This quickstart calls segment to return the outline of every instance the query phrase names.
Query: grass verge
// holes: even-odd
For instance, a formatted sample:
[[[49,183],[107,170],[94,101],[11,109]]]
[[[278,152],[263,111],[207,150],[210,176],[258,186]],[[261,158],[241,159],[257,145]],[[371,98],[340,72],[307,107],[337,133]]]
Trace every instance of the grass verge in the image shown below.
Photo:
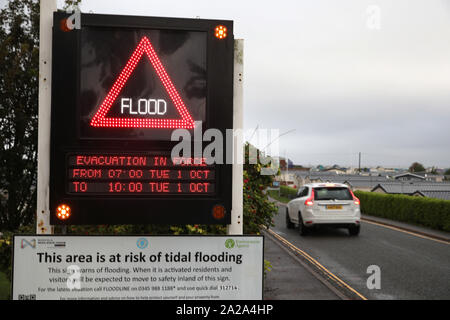
[[[286,198],[288,197],[281,196],[279,195],[279,191],[277,190],[271,190],[267,191],[268,195],[272,198],[277,200],[283,203],[287,203],[292,199]]]

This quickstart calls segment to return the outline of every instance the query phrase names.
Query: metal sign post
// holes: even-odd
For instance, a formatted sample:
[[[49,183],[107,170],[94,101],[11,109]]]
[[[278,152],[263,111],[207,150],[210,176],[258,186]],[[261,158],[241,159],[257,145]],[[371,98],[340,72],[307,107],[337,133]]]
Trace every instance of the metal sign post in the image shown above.
[[[235,159],[238,157],[234,157],[233,172],[232,208],[231,224],[228,225],[227,232],[230,235],[243,235],[243,162],[245,159],[245,155],[243,159]],[[244,39],[235,39],[234,64],[234,78],[233,101],[234,108],[233,111],[233,126],[235,130],[242,130],[243,126],[243,65],[244,43]],[[234,155],[242,155],[243,146],[243,142],[238,134],[238,138],[234,142]]]
[[[40,37],[39,60],[39,117],[38,140],[38,166],[37,189],[37,206],[36,229],[37,234],[53,234],[53,229],[50,223],[49,192],[50,164],[50,133],[51,111],[51,94],[52,72],[52,33],[53,13],[57,8],[57,4],[56,0],[40,0]]]

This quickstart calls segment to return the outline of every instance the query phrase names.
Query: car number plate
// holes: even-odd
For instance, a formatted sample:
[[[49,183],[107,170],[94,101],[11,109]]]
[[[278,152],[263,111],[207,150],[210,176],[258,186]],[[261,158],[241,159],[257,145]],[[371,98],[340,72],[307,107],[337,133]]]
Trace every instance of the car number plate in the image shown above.
[[[342,209],[342,205],[328,205],[326,206],[327,210],[340,210]]]

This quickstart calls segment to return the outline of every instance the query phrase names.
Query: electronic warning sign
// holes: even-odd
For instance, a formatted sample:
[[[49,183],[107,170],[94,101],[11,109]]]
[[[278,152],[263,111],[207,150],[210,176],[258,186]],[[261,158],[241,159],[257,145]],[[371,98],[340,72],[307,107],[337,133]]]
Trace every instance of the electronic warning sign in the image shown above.
[[[52,81],[52,104],[50,198],[51,224],[136,224],[141,223],[174,224],[198,223],[207,224],[230,224],[231,204],[232,169],[230,164],[212,163],[201,154],[173,154],[172,149],[182,141],[172,137],[175,130],[184,130],[194,151],[194,132],[202,134],[209,129],[218,129],[226,137],[226,130],[233,128],[233,62],[234,42],[232,21],[82,14],[78,17],[77,28],[69,28],[64,25],[73,17],[61,11],[54,14]],[[209,141],[199,143],[205,147]]]

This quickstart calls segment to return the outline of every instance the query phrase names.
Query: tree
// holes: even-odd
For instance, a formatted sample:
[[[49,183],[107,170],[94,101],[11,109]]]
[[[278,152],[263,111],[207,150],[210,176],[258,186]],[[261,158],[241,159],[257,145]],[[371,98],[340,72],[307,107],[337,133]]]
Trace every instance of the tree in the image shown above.
[[[38,118],[38,88],[39,66],[39,12],[40,6],[38,0],[9,0],[6,6],[0,10],[0,132],[2,144],[0,152],[0,230],[15,230],[21,225],[32,223],[36,207],[37,152]],[[66,4],[66,8],[74,8],[80,0],[69,0]]]
[[[450,179],[450,168],[446,170],[444,174],[445,176],[444,180],[447,181],[449,181]]]
[[[409,172],[424,172],[425,170],[424,166],[421,163],[415,162],[409,167]]]
[[[275,204],[270,202],[267,195],[264,191],[267,187],[271,186],[273,182],[274,176],[261,174],[261,169],[270,165],[261,164],[261,153],[258,149],[255,153],[257,154],[257,161],[249,161],[252,154],[250,151],[251,146],[247,143],[245,146],[245,154],[244,175],[243,206],[244,224],[243,226],[244,234],[255,234],[259,233],[262,226],[267,227],[273,226],[273,217],[279,211]]]
[[[2,143],[0,157],[0,192],[4,193],[0,208],[0,228],[11,230],[32,221],[36,205],[37,129],[38,121],[37,117],[38,111],[39,41],[39,2],[31,0],[10,0],[5,8],[0,11],[0,131]]]

